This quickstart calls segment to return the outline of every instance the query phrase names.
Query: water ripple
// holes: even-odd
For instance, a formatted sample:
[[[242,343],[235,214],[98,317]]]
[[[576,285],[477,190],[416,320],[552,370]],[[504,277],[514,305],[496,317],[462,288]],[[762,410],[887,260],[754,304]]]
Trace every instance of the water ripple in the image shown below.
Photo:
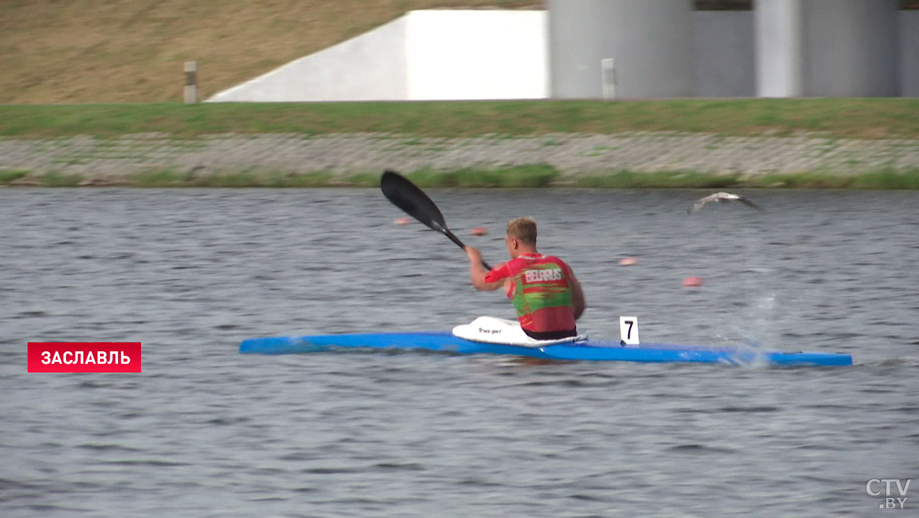
[[[391,224],[400,214],[374,190],[7,190],[0,192],[0,496],[3,517],[472,516],[868,516],[878,506],[863,490],[871,478],[916,477],[919,418],[919,343],[915,329],[919,276],[914,230],[917,193],[756,191],[765,214],[724,206],[688,219],[684,208],[700,194],[692,191],[432,191],[453,229],[492,228],[489,236],[463,236],[495,263],[506,254],[500,230],[509,217],[532,214],[540,223],[541,249],[563,252],[584,284],[590,306],[580,324],[594,337],[617,336],[619,314],[638,314],[644,340],[851,353],[857,365],[844,369],[775,369],[720,366],[521,362],[515,359],[414,352],[344,351],[273,357],[243,356],[235,352],[242,338],[284,334],[445,329],[483,314],[511,317],[513,309],[504,297],[471,289],[464,254],[436,232]],[[144,358],[142,374],[27,374],[27,341],[142,341]],[[679,281],[690,274],[707,279],[700,289],[684,289]],[[636,267],[618,267],[622,256],[640,257]]]

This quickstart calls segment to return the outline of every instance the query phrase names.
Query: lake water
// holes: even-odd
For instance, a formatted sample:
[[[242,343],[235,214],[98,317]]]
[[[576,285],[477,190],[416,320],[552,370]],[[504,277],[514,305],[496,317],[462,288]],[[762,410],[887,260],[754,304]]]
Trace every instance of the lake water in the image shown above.
[[[869,479],[919,479],[919,192],[754,191],[747,194],[766,209],[762,214],[740,205],[709,205],[690,217],[685,210],[706,191],[430,191],[453,229],[494,263],[504,260],[503,225],[511,216],[532,215],[540,224],[540,250],[566,257],[584,286],[589,308],[579,324],[594,338],[618,338],[618,315],[638,315],[643,341],[841,352],[854,355],[853,368],[778,368],[582,362],[531,366],[502,357],[380,352],[324,353],[269,357],[236,353],[240,340],[260,336],[389,330],[445,330],[483,314],[513,318],[512,306],[502,295],[472,290],[464,254],[446,238],[419,225],[393,225],[402,214],[374,190],[14,190],[0,190],[0,515],[7,517],[201,517],[390,516],[394,517],[737,516],[914,516],[919,506],[919,481],[908,490],[905,511],[881,511],[885,497],[866,494]],[[28,341],[142,341],[142,374],[27,374],[25,349]],[[704,287],[684,288],[680,282],[689,275],[704,278]],[[467,234],[480,225],[492,230],[485,238]],[[626,255],[639,258],[638,266],[618,266]]]

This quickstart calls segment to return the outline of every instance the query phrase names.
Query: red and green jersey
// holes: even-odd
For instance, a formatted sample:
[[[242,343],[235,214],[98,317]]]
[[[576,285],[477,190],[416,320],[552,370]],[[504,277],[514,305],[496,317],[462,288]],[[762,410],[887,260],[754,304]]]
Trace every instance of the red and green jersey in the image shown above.
[[[507,293],[516,308],[519,322],[524,330],[537,333],[550,333],[576,330],[572,298],[572,275],[570,267],[558,257],[537,254],[524,254],[492,269],[485,277],[485,281],[491,283],[510,278],[511,284]]]

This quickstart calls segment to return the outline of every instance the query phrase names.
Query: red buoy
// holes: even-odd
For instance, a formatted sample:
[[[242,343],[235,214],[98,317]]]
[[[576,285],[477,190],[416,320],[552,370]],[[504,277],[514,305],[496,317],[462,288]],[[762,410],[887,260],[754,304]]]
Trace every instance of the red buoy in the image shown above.
[[[682,284],[685,287],[699,287],[703,285],[703,279],[700,277],[696,277],[687,277],[683,279]]]

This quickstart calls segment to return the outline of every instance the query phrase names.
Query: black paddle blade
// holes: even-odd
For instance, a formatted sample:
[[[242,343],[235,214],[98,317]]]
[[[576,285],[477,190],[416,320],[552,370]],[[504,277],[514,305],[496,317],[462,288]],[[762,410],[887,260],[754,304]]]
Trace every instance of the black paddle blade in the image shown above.
[[[447,227],[440,211],[431,199],[419,188],[403,176],[391,170],[386,170],[383,174],[381,180],[381,189],[385,197],[391,202],[405,212],[427,226],[440,232],[445,232]]]
[[[406,178],[391,170],[385,170],[381,178],[381,190],[387,199],[402,210],[427,226],[445,235],[459,247],[465,250],[465,244],[448,229],[442,214],[432,200],[419,188]],[[491,270],[490,266],[483,261],[482,263],[486,270]]]

